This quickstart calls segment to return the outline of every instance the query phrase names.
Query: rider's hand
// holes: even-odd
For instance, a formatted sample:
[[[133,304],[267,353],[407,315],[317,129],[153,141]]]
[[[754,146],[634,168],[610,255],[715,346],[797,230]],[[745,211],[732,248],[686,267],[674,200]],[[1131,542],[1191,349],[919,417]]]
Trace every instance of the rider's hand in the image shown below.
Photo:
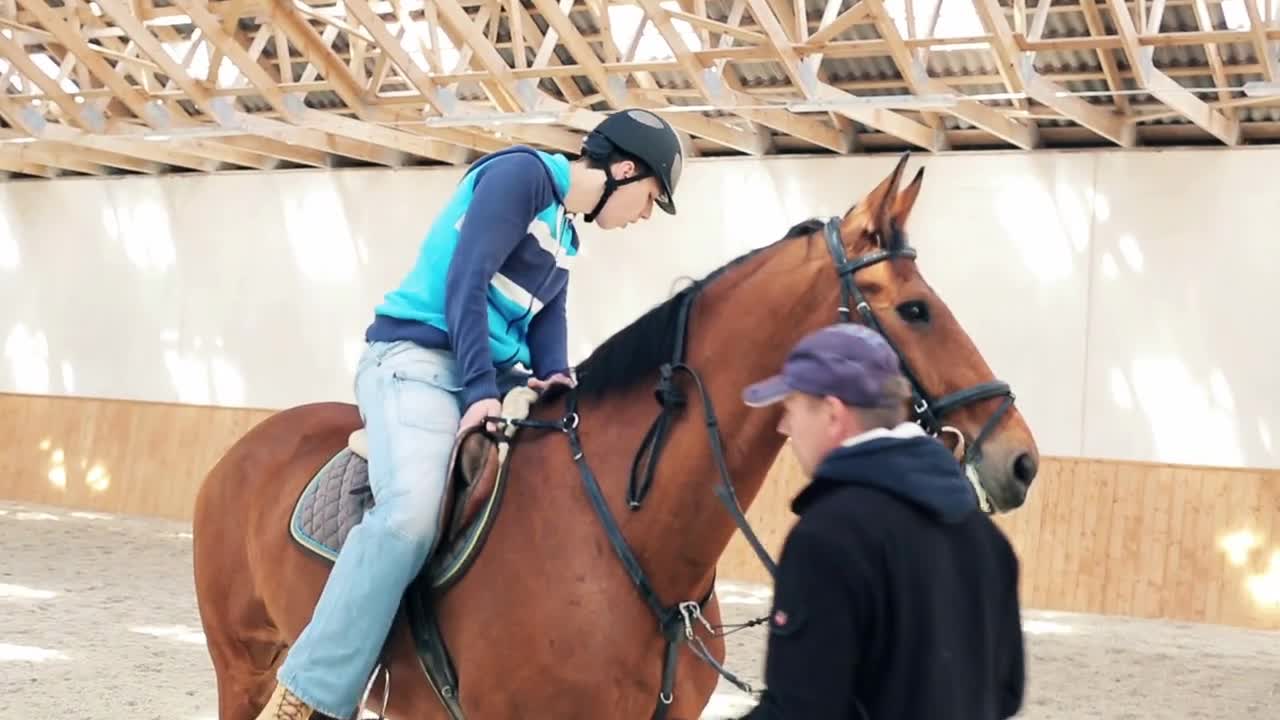
[[[531,377],[528,382],[528,386],[540,394],[544,393],[547,390],[553,385],[557,384],[564,385],[571,388],[575,386],[575,381],[568,376],[562,373],[556,373],[545,380],[541,380],[535,377]]]
[[[499,416],[502,410],[500,402],[495,398],[486,398],[475,402],[467,409],[461,419],[458,431],[459,435],[483,421],[486,416]],[[490,421],[486,423],[486,428],[491,432],[496,432],[497,427],[495,422]]]

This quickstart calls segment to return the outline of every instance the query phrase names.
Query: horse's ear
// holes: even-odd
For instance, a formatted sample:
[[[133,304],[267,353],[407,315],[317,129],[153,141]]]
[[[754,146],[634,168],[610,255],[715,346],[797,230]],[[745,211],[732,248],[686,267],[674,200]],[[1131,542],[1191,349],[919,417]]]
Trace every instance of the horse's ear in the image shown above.
[[[841,229],[851,233],[860,230],[877,239],[891,237],[891,220],[897,194],[897,188],[905,165],[909,157],[909,153],[904,153],[890,174],[866,196],[863,201],[846,215]],[[847,227],[853,222],[854,216],[860,213],[865,214],[865,223],[862,228]]]
[[[894,226],[900,231],[905,230],[908,218],[919,194],[924,176],[924,168],[921,167],[907,187],[896,195],[891,215]]]

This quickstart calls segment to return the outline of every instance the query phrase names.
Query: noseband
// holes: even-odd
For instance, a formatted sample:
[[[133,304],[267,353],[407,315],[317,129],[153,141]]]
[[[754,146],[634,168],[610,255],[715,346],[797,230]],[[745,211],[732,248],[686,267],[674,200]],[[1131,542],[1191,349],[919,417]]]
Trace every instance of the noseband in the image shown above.
[[[952,432],[959,437],[966,467],[978,462],[981,445],[1015,399],[1007,383],[996,381],[984,383],[935,399],[923,388],[907,360],[874,315],[866,298],[852,278],[858,270],[889,259],[916,257],[916,251],[902,242],[885,243],[885,248],[850,261],[846,256],[839,229],[840,218],[829,218],[824,224],[825,239],[841,284],[842,302],[838,309],[841,322],[851,322],[853,309],[868,326],[880,333],[893,348],[912,387],[913,417],[931,436]],[[699,622],[713,634],[717,631],[700,614],[715,588],[714,571],[710,588],[697,600],[687,600],[670,606],[664,605],[625,539],[592,470],[579,435],[578,392],[570,388],[566,400],[566,415],[558,420],[488,418],[499,423],[564,432],[588,498],[613,549],[642,598],[656,616],[657,625],[666,642],[657,706],[651,718],[664,719],[672,702],[679,645],[688,641],[693,652],[738,688],[751,693],[753,689],[719,664],[694,630]],[[699,374],[684,362],[686,331],[691,308],[701,287],[686,296],[678,309],[675,348],[671,362],[662,365],[655,395],[662,409],[642,441],[633,463],[627,499],[630,510],[639,511],[653,480],[653,473],[674,417],[688,402],[673,376],[679,371],[688,374],[693,380],[704,410],[705,423],[719,480],[714,491],[770,575],[776,578],[776,565],[749,524],[739,504],[727,466],[712,401]],[[941,424],[944,417],[961,406],[1001,396],[1006,399],[967,446],[959,429]],[[739,626],[746,627],[764,622],[767,615]],[[460,713],[450,709],[453,719],[462,720]]]

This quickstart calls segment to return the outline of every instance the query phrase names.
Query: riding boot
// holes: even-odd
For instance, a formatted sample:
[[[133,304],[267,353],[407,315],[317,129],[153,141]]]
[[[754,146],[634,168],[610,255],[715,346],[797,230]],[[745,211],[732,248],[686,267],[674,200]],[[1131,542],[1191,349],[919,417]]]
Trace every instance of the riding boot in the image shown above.
[[[314,711],[281,683],[277,685],[269,701],[255,720],[311,720]]]

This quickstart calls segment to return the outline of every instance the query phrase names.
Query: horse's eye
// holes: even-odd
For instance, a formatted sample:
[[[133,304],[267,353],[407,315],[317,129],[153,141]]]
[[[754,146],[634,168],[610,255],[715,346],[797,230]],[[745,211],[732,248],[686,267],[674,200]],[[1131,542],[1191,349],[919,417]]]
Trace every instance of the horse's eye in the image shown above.
[[[898,306],[897,310],[900,316],[906,321],[910,323],[927,323],[930,318],[928,305],[922,301],[909,301]]]

